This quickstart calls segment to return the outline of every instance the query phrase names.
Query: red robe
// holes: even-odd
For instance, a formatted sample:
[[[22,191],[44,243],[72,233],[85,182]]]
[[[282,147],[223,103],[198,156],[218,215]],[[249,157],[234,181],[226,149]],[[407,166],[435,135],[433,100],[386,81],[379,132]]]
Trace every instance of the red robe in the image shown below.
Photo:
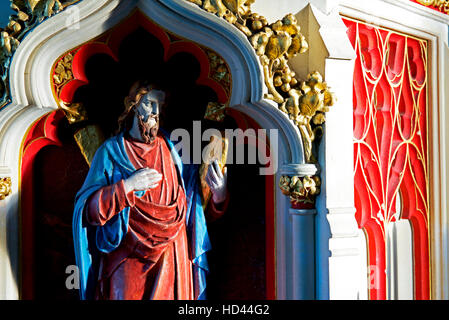
[[[118,248],[109,254],[103,254],[100,265],[99,280],[97,290],[97,299],[123,299],[127,300],[154,299],[193,299],[192,268],[188,253],[188,246],[185,223],[186,207],[186,200],[183,188],[179,182],[177,172],[168,147],[162,137],[158,136],[154,142],[149,144],[125,138],[125,148],[131,162],[137,170],[145,167],[154,168],[163,175],[162,180],[156,188],[146,191],[142,198],[137,197],[133,191],[125,193],[123,179],[116,184],[99,189],[89,200],[87,215],[89,223],[96,225],[103,225],[127,206],[131,208],[129,216],[129,226],[127,234]]]
[[[186,214],[186,197],[168,147],[163,137],[159,134],[155,141],[148,144],[128,138],[124,139],[126,152],[131,162],[137,170],[145,167],[154,168],[163,175],[162,180],[156,188],[147,190],[142,198],[137,197],[133,191],[126,194],[123,179],[115,184],[100,189],[89,198],[87,209],[87,220],[90,224],[98,226],[103,225],[126,207],[130,207],[128,232],[119,247],[111,253],[102,255],[96,294],[97,299],[118,300],[132,300],[151,299],[160,300],[171,299],[188,300],[193,299],[192,263],[189,257],[185,218]],[[217,209],[213,203],[208,208],[214,218],[223,215],[228,199],[221,210]]]

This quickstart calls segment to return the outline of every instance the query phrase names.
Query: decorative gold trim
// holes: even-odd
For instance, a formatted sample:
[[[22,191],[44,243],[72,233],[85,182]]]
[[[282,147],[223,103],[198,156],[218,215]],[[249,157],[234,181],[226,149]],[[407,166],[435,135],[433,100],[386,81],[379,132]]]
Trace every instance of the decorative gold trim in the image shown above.
[[[55,99],[58,103],[59,108],[63,110],[70,124],[74,124],[88,120],[87,111],[82,103],[67,103],[59,98],[60,93],[62,88],[74,78],[72,69],[73,65],[73,59],[76,52],[78,48],[74,50],[72,50],[60,57],[57,63],[53,66],[52,73],[52,77],[53,91]]]
[[[222,57],[212,50],[202,46],[198,46],[208,55],[209,64],[210,68],[209,77],[210,78],[218,82],[224,89],[228,98],[226,103],[210,102],[207,107],[204,118],[208,120],[219,122],[223,122],[225,118],[226,114],[226,109],[228,106],[231,95],[232,89],[232,78],[231,74],[230,69],[226,62]]]
[[[256,0],[185,0],[195,4],[204,10],[219,17],[224,19],[245,34],[259,57],[264,72],[265,84],[269,92],[265,97],[276,102],[280,110],[286,113],[289,117],[298,127],[301,133],[304,144],[306,162],[317,162],[312,150],[314,142],[322,131],[322,126],[325,121],[325,114],[335,102],[335,97],[329,90],[321,75],[317,72],[310,73],[306,81],[300,81],[296,78],[296,74],[289,67],[288,60],[308,50],[308,44],[305,38],[301,33],[296,18],[293,14],[288,14],[282,19],[271,24],[267,22],[266,18],[256,13],[251,12],[250,6]]]
[[[426,6],[430,6],[435,8],[444,13],[449,14],[449,0],[417,0],[418,3],[423,5]]]
[[[57,63],[54,69],[53,79],[55,84],[58,86],[59,91],[66,84],[70,81],[74,79],[72,71],[72,65],[74,56],[72,52],[69,53],[65,55],[64,55],[62,59]]]
[[[3,200],[7,198],[12,192],[12,181],[10,177],[3,177],[5,178],[0,178],[0,200]]]
[[[279,186],[283,194],[290,197],[292,204],[304,203],[305,204],[311,203],[315,203],[315,197],[320,194],[320,190],[321,182],[320,178],[316,176],[311,177],[309,176],[302,177],[296,176],[285,176],[285,175],[280,178]]]
[[[61,101],[59,104],[60,109],[62,109],[65,113],[67,119],[70,124],[74,124],[80,122],[88,120],[87,111],[82,103],[65,103]]]

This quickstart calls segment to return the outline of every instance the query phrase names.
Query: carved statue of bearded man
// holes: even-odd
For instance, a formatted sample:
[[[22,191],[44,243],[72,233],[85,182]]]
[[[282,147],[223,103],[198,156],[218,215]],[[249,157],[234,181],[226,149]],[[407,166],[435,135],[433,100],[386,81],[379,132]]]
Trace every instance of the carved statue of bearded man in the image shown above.
[[[153,299],[205,299],[207,264],[206,253],[210,248],[205,216],[200,196],[198,166],[193,164],[183,164],[167,134],[159,126],[160,111],[165,102],[165,92],[150,86],[135,84],[125,102],[126,110],[119,120],[120,133],[106,141],[97,151],[84,184],[76,197],[73,226],[76,259],[80,272],[80,294],[82,299],[124,299],[128,300]],[[206,212],[216,219],[223,214],[227,206],[226,169],[223,173],[219,168],[218,163],[214,162],[209,167],[206,178],[213,195]]]

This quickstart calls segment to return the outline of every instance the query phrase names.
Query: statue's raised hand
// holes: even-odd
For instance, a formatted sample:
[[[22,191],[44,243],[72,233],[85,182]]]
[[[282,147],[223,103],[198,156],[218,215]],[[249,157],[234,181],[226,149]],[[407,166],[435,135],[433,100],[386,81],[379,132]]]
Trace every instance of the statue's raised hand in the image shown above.
[[[227,167],[224,168],[223,174],[216,159],[208,167],[208,171],[205,179],[212,193],[212,198],[215,204],[220,204],[226,200],[227,184]]]
[[[131,176],[124,180],[125,189],[126,193],[133,191],[141,191],[156,188],[162,179],[162,175],[157,170],[148,168],[142,168],[133,173]]]

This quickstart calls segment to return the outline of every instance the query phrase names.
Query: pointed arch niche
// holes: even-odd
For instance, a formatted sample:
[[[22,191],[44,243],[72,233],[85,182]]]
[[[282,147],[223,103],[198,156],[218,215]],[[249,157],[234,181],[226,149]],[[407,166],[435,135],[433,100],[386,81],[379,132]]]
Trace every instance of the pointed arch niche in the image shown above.
[[[95,117],[105,115],[104,130],[109,135],[114,128],[109,126],[118,112],[114,105],[127,90],[131,82],[147,71],[155,70],[154,75],[161,74],[161,68],[167,67],[164,82],[178,85],[186,97],[185,111],[181,109],[182,95],[175,95],[177,108],[175,119],[182,119],[186,114],[199,121],[206,109],[195,108],[190,98],[199,99],[204,108],[210,100],[227,104],[229,122],[236,128],[277,129],[278,141],[264,141],[271,150],[276,143],[276,152],[271,152],[270,165],[280,169],[274,175],[259,177],[257,168],[246,170],[235,169],[237,178],[250,171],[255,175],[246,175],[248,185],[257,185],[257,198],[251,192],[245,200],[245,190],[238,191],[248,213],[244,219],[233,220],[230,224],[241,221],[255,228],[250,231],[265,234],[257,240],[265,243],[247,250],[260,252],[255,266],[264,281],[250,284],[264,294],[251,298],[285,299],[294,298],[293,288],[299,288],[311,275],[306,272],[300,274],[295,272],[295,248],[289,201],[276,186],[281,176],[286,173],[312,175],[317,174],[318,166],[305,164],[302,142],[298,129],[273,103],[263,99],[266,90],[259,61],[247,38],[233,26],[183,0],[137,1],[100,0],[79,2],[70,12],[63,12],[42,23],[25,38],[16,52],[11,67],[11,81],[12,103],[2,113],[0,121],[3,126],[0,147],[2,165],[12,168],[13,194],[8,200],[8,257],[11,270],[3,283],[6,299],[34,298],[39,259],[46,260],[34,241],[36,229],[36,215],[50,214],[45,224],[60,232],[58,226],[70,227],[71,219],[61,221],[51,220],[51,211],[58,213],[58,206],[72,199],[67,195],[78,189],[88,168],[72,139],[72,130],[58,105],[61,101],[70,102],[83,101]],[[224,61],[232,80],[228,82],[214,78],[208,53],[218,53]],[[55,85],[55,69],[60,61],[64,61],[69,52],[72,56],[72,74]],[[53,177],[60,179],[66,174],[77,176],[69,185],[51,183]],[[220,257],[215,256],[217,264],[227,262],[222,258],[239,249],[231,244],[225,248],[229,252]],[[136,39],[158,42],[156,46],[140,46]],[[48,212],[37,212],[36,201],[47,206]],[[135,60],[130,53],[133,45],[138,48]],[[91,93],[97,90],[104,92],[105,96],[100,98]],[[229,279],[242,283],[235,272]],[[49,262],[43,261],[39,268],[46,270]],[[129,66],[137,66],[142,61],[139,68],[130,73]],[[101,86],[98,78],[107,80],[107,86]],[[237,265],[227,268],[223,264],[221,271],[228,271]],[[249,230],[238,229],[241,237]],[[312,234],[305,242],[314,243]],[[246,298],[231,294],[228,298]],[[260,198],[264,198],[260,205],[254,203]],[[60,257],[63,264],[71,262]],[[218,234],[227,235],[223,228]],[[233,185],[246,186],[239,181]],[[180,123],[171,123],[175,128]],[[49,165],[60,161],[57,166]],[[262,211],[261,215],[252,214]]]

